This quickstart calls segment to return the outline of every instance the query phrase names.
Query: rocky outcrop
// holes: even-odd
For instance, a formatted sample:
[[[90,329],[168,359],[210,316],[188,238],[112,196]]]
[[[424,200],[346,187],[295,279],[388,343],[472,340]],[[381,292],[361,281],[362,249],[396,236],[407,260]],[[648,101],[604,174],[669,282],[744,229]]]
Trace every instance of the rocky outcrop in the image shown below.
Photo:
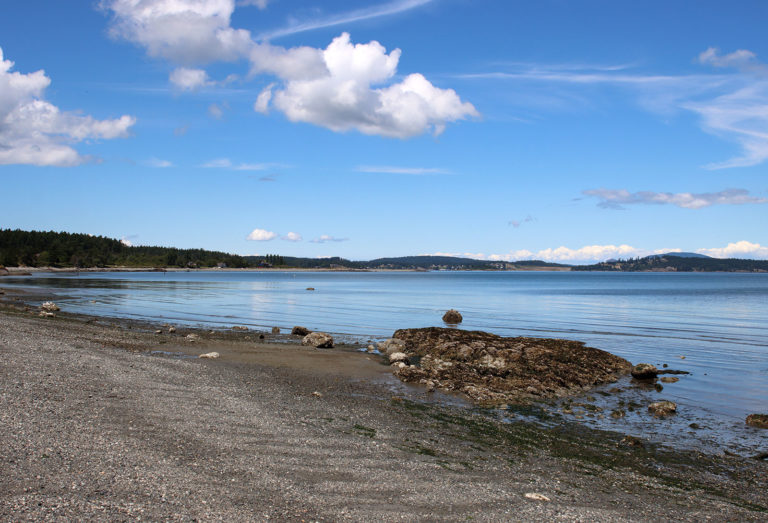
[[[454,309],[450,309],[444,314],[442,318],[443,322],[450,324],[459,324],[464,320],[460,312]]]
[[[478,403],[494,404],[564,396],[580,392],[601,384],[616,381],[618,377],[629,372],[631,368],[630,362],[604,351],[586,346],[580,342],[564,340],[517,337],[505,338],[485,332],[433,327],[420,329],[405,329],[396,331],[393,337],[406,343],[404,353],[417,365],[407,365],[396,370],[396,374],[402,381],[426,383],[431,381],[437,388],[462,392]]]
[[[673,402],[664,400],[652,403],[648,406],[648,411],[652,414],[657,417],[665,417],[676,413],[677,409],[677,405]]]
[[[301,326],[294,326],[291,332],[291,335],[305,336],[309,334],[310,334],[311,331],[305,327]]]
[[[768,429],[768,414],[750,414],[746,419],[746,424],[757,428]]]
[[[636,365],[632,368],[631,373],[632,377],[643,380],[646,379],[652,379],[656,378],[659,372],[657,368],[653,365],[645,363],[641,363]]]
[[[306,335],[302,340],[302,345],[311,346],[318,348],[332,348],[334,344],[333,338],[329,334],[320,332],[313,332]]]

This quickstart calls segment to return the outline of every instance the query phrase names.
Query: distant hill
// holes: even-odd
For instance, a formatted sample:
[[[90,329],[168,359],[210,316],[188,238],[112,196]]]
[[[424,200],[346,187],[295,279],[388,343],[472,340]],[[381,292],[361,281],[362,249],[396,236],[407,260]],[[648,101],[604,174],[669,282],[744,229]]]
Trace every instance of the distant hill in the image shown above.
[[[572,266],[571,271],[604,271],[629,272],[768,272],[768,260],[728,259],[719,259],[693,253],[671,253],[664,255],[652,255],[647,257],[625,260],[616,260],[590,265]]]

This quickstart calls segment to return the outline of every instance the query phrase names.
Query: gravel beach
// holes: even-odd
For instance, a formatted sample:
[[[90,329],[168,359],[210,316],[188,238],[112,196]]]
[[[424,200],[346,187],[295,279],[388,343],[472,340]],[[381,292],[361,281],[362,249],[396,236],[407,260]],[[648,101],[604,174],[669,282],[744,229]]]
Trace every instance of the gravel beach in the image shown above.
[[[44,520],[408,521],[418,520],[479,521],[536,520],[590,521],[713,520],[765,520],[768,515],[768,465],[765,461],[622,445],[623,434],[602,433],[566,424],[550,430],[527,422],[500,423],[489,413],[433,400],[422,389],[400,384],[371,356],[335,349],[327,351],[255,339],[202,332],[190,342],[184,332],[156,335],[153,330],[65,317],[40,318],[18,307],[3,306],[0,315],[0,518],[5,521]],[[213,350],[223,354],[218,360],[203,360],[194,356]]]

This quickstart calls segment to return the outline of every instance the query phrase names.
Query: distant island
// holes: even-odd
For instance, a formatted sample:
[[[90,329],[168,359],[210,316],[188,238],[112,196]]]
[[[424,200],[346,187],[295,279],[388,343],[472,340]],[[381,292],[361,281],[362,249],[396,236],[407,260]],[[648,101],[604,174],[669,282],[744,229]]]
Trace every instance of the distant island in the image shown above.
[[[259,269],[388,270],[455,271],[468,270],[543,271],[706,272],[768,272],[768,260],[718,259],[695,253],[675,252],[625,260],[614,260],[588,265],[575,265],[552,263],[539,260],[493,261],[445,256],[415,256],[380,258],[368,261],[354,261],[338,257],[326,258],[308,258],[283,256],[275,254],[260,256],[243,256],[202,249],[181,249],[170,247],[128,245],[116,239],[86,234],[46,231],[32,231],[0,229],[0,266],[11,267],[92,269],[124,268],[147,269],[210,269],[214,268]]]

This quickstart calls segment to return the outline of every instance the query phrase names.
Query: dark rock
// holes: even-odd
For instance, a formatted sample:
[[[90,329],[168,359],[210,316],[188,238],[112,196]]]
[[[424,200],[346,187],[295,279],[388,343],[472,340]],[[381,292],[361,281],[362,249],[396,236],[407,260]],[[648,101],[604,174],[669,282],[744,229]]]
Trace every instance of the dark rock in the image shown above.
[[[664,401],[660,401],[652,403],[648,406],[648,411],[652,413],[655,417],[665,417],[676,413],[677,409],[677,405],[670,401],[662,400]]]
[[[750,414],[746,419],[746,424],[754,427],[759,428],[768,429],[768,415],[764,414]]]
[[[632,367],[631,373],[632,377],[643,380],[646,379],[654,379],[658,374],[658,369],[654,366],[650,364],[645,363],[641,363]]]
[[[450,324],[458,324],[463,321],[463,317],[458,311],[454,309],[450,309],[444,314],[442,318],[443,322]]]
[[[310,330],[304,327],[300,326],[294,326],[291,332],[291,335],[305,336],[309,334],[310,334]]]
[[[661,377],[661,382],[666,383],[674,383],[680,380],[676,377],[663,377],[662,379]]]
[[[313,287],[307,287],[306,290],[309,291],[313,291],[316,289]]]
[[[328,334],[320,332],[313,332],[306,335],[302,340],[302,345],[312,346],[318,348],[332,348],[334,344],[333,338]]]
[[[629,435],[625,435],[625,437],[619,442],[619,446],[625,446],[639,448],[645,448],[644,443],[639,438]]]
[[[439,382],[441,388],[464,393],[476,402],[494,404],[535,399],[560,397],[584,391],[598,385],[616,381],[618,377],[631,371],[631,364],[624,359],[575,341],[518,337],[505,338],[485,332],[433,327],[420,329],[405,329],[396,331],[392,337],[405,341],[405,351],[417,364],[396,370],[396,374],[402,381],[419,383],[422,379]]]

